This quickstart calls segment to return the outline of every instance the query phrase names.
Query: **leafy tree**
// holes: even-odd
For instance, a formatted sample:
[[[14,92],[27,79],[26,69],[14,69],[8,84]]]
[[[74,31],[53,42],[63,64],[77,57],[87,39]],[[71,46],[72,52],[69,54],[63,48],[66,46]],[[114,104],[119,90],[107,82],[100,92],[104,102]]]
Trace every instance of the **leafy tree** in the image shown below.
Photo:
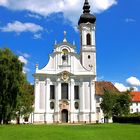
[[[6,124],[14,117],[16,110],[16,109],[21,107],[19,104],[21,103],[23,105],[22,100],[26,98],[21,98],[25,96],[28,98],[27,91],[25,87],[23,86],[27,84],[27,82],[25,76],[22,71],[23,65],[18,59],[18,56],[14,55],[8,48],[3,48],[5,49],[0,49],[0,125],[3,121],[4,124]],[[29,99],[30,101],[30,96]],[[26,104],[25,106],[27,106]]]
[[[102,98],[103,98],[101,105],[100,103],[101,109],[102,109],[104,114],[106,118],[109,118],[113,116],[121,116],[129,114],[130,110],[131,97],[130,92],[131,91],[129,91],[122,93],[113,93],[109,91],[105,91],[105,92]]]
[[[15,111],[15,115],[17,119],[17,122],[19,125],[20,121],[20,117],[29,118],[30,113],[33,111],[33,105],[32,107],[33,103],[33,98],[34,100],[33,91],[33,86],[31,85],[25,80],[26,81],[23,81],[22,89],[20,94],[17,96],[17,106]]]
[[[108,91],[105,91],[105,92],[102,98],[103,98],[101,105],[100,103],[101,109],[102,109],[104,114],[106,118],[110,118],[112,115],[113,106],[114,106],[116,99],[116,94],[113,93]]]
[[[113,111],[113,115],[117,116],[121,116],[128,115],[130,112],[130,107],[131,101],[132,99],[130,98],[132,98],[130,94],[130,91],[125,92],[120,94],[118,94],[115,105],[114,104]]]

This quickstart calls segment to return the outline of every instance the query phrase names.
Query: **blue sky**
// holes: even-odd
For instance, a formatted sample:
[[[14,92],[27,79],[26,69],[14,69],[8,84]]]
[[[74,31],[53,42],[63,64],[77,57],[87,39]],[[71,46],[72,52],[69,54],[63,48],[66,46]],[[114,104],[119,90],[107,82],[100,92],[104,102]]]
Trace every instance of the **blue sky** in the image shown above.
[[[47,64],[50,52],[52,54],[53,46],[56,39],[59,44],[63,39],[63,31],[67,31],[67,40],[71,43],[75,41],[77,48],[78,53],[80,48],[79,43],[79,33],[76,28],[79,17],[82,13],[82,8],[84,1],[78,0],[73,1],[69,0],[52,0],[51,2],[48,0],[41,1],[35,0],[0,0],[0,47],[9,47],[17,56],[18,54],[20,60],[25,63],[24,71],[26,72],[28,80],[33,84],[33,77],[32,75],[35,71],[35,64],[39,62],[39,68],[43,68],[43,66]],[[97,19],[96,24],[96,37],[97,59],[97,76],[98,80],[110,81],[116,85],[119,89],[123,90],[130,86],[140,90],[140,26],[140,20],[139,11],[140,0],[129,0],[125,1],[119,0],[89,0],[91,7],[91,12],[95,14]]]

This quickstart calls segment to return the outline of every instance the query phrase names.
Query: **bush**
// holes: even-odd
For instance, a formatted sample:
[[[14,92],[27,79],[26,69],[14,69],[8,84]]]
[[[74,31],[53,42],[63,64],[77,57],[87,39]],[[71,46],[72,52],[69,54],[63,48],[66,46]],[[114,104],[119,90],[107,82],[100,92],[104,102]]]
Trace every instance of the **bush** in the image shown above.
[[[120,117],[116,116],[113,117],[113,122],[116,123],[140,123],[140,114],[131,114],[133,115],[124,116]]]

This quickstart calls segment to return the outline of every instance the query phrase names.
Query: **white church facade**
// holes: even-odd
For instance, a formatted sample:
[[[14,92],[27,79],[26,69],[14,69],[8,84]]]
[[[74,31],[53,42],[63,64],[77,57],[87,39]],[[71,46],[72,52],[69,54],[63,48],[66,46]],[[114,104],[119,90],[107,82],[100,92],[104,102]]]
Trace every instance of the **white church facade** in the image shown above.
[[[85,2],[83,8],[83,13],[80,18],[78,23],[78,27],[80,34],[80,41],[81,46],[80,50],[80,54],[77,54],[75,44],[71,44],[67,42],[66,36],[66,32],[64,32],[64,38],[61,44],[55,44],[54,48],[53,53],[49,55],[49,61],[47,65],[43,68],[39,69],[38,65],[36,65],[36,70],[34,75],[35,83],[35,90],[34,88],[35,95],[34,112],[32,116],[32,123],[92,123],[99,122],[103,121],[103,117],[104,117],[99,105],[100,99],[100,95],[97,95],[96,90],[96,85],[98,82],[96,84],[96,54],[95,33],[96,17],[90,13],[90,6],[87,0]]]

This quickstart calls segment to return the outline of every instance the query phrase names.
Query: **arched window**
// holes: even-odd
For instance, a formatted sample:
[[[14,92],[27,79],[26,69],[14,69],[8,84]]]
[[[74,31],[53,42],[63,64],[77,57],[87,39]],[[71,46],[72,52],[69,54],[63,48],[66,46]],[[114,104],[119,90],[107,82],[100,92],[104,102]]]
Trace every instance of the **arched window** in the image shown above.
[[[63,49],[62,52],[62,56],[63,64],[67,64],[68,62],[68,50],[67,49]]]
[[[50,99],[55,99],[55,86],[54,85],[50,85]]]
[[[79,99],[79,86],[75,85],[74,88],[74,99]]]
[[[61,86],[61,99],[68,99],[68,83],[62,83]]]
[[[91,36],[88,32],[86,39],[87,37],[87,45],[91,45]]]

